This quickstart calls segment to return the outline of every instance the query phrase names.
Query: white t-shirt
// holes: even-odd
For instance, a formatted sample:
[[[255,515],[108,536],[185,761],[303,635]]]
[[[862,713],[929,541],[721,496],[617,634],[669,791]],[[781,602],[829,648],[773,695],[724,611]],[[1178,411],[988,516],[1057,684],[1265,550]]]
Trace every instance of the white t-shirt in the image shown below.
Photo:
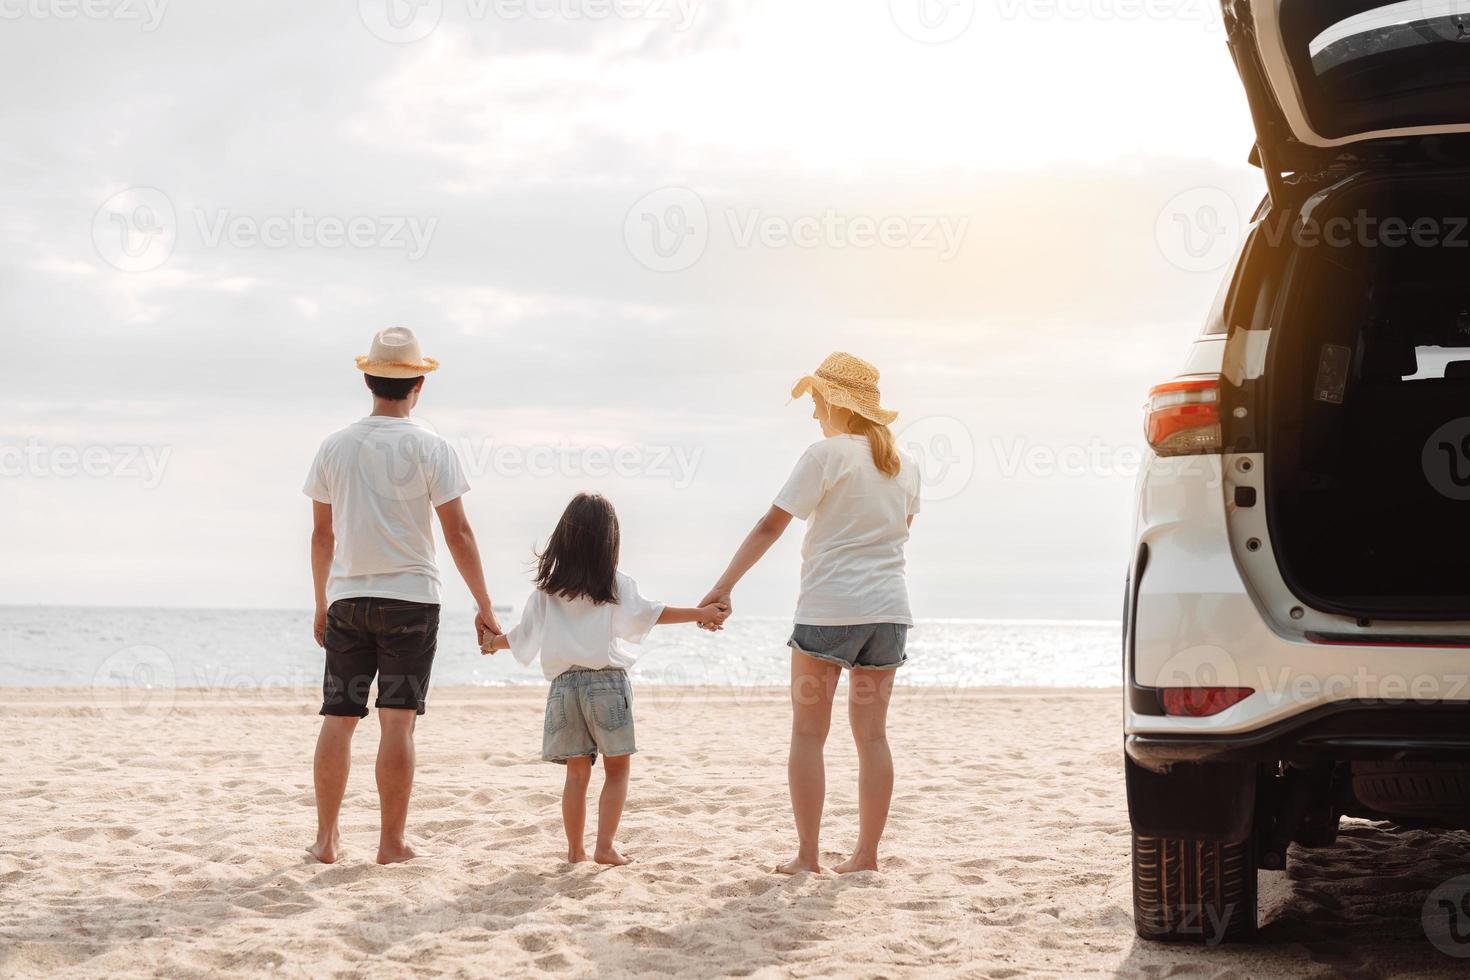
[[[314,500],[331,505],[336,546],[327,587],[327,601],[366,596],[436,604],[440,603],[440,577],[436,563],[432,526],[433,510],[470,490],[454,447],[426,426],[409,418],[370,416],[328,437],[319,449],[303,491]]]
[[[798,624],[819,626],[885,623],[913,624],[906,583],[904,547],[909,537],[908,518],[920,512],[920,479],[915,462],[900,452],[901,468],[896,477],[887,476],[876,468],[866,436],[838,435],[812,445],[799,460],[791,476],[774,501],[776,506],[809,524],[802,548],[801,590],[795,620]]]
[[[569,600],[536,590],[528,600],[519,623],[507,636],[511,651],[520,663],[528,666],[539,654],[545,677],[549,680],[570,669],[628,668],[636,662],[636,656],[625,649],[619,640],[641,643],[656,624],[665,607],[664,603],[651,601],[641,596],[635,580],[618,571],[615,589],[618,602],[598,605],[585,597]]]

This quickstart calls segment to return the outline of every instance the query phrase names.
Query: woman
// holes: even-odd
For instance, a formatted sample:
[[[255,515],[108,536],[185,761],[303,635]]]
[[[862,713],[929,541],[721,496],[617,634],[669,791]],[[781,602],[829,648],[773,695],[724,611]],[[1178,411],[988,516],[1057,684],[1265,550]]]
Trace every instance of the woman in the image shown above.
[[[819,836],[825,792],[824,751],[835,690],[842,670],[850,670],[849,717],[859,756],[859,838],[852,856],[834,869],[840,873],[877,869],[879,843],[887,817],[893,785],[892,761],[886,738],[886,718],[895,669],[905,661],[906,634],[912,623],[906,587],[904,549],[919,502],[920,481],[915,465],[898,451],[889,425],[898,415],[881,407],[876,368],[847,353],[833,353],[816,372],[797,381],[792,398],[811,393],[824,438],[806,450],[773,505],[748,536],[702,605],[716,602],[729,607],[733,588],[782,535],[794,517],[806,521],[801,590],[790,644],[793,717],[788,776],[799,845],[797,857],[777,867],[778,873],[819,872]]]

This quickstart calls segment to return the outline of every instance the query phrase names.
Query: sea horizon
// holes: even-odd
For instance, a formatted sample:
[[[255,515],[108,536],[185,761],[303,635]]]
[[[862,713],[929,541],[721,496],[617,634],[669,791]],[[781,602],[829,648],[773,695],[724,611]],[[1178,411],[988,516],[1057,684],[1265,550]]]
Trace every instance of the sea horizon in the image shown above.
[[[288,609],[31,605],[0,604],[0,687],[288,688],[311,692],[320,686],[321,652],[311,638],[311,609]],[[1117,621],[959,618],[919,618],[909,636],[909,660],[895,679],[900,686],[937,687],[1103,688],[1119,684]],[[752,687],[788,684],[790,616],[736,615],[716,635],[687,626],[658,627],[644,644],[627,647],[639,658],[630,673],[636,684]],[[434,684],[495,687],[545,684],[539,665],[524,668],[509,655],[481,656],[468,610],[443,617],[434,669]]]
[[[253,605],[231,606],[183,606],[144,604],[130,605],[126,604],[114,605],[83,603],[28,603],[0,602],[0,613],[11,610],[60,610],[194,612],[247,612],[309,614],[314,610],[308,606],[265,606]],[[969,623],[1015,625],[1076,625],[1121,627],[1121,619],[1076,617],[988,617],[924,616],[916,618],[916,623]],[[737,614],[739,618],[756,619],[791,619],[790,615],[761,612]],[[442,608],[469,612],[473,609],[469,604],[445,603]],[[496,610],[518,610],[520,605],[508,603],[496,603]]]

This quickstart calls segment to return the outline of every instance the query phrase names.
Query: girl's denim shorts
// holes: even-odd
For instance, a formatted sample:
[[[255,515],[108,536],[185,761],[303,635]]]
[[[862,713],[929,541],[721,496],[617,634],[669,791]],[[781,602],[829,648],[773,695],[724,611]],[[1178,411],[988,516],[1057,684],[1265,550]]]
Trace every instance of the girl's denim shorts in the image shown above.
[[[838,664],[847,669],[895,669],[907,661],[906,641],[909,625],[893,623],[871,623],[858,625],[818,626],[797,624],[789,641],[792,649],[816,658]]]
[[[608,756],[622,756],[636,752],[631,687],[626,671],[616,668],[600,669],[573,669],[565,671],[553,680],[548,694],[543,735],[543,760],[563,764],[570,757],[589,757],[595,760],[599,752]]]

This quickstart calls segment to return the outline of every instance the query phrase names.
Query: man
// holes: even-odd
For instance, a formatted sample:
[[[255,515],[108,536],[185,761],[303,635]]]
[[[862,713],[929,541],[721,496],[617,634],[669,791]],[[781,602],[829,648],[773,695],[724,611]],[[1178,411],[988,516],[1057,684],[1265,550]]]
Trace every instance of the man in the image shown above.
[[[411,418],[427,376],[439,363],[422,355],[417,337],[408,328],[389,328],[376,334],[369,354],[356,358],[372,396],[372,414],[324,440],[303,490],[313,501],[311,560],[316,600],[314,639],[325,651],[323,719],[315,754],[314,776],[318,824],[316,840],[307,852],[322,863],[335,863],[340,853],[338,819],[350,768],[351,740],[359,721],[368,714],[367,699],[376,675],[381,736],[375,772],[382,808],[378,864],[406,862],[416,856],[404,837],[415,766],[414,733],[417,716],[424,713],[439,624],[440,579],[435,560],[431,513],[437,513],[451,557],[477,605],[476,635],[501,633],[486,588],[479,551],[460,499],[469,488],[456,453],[447,441]]]

